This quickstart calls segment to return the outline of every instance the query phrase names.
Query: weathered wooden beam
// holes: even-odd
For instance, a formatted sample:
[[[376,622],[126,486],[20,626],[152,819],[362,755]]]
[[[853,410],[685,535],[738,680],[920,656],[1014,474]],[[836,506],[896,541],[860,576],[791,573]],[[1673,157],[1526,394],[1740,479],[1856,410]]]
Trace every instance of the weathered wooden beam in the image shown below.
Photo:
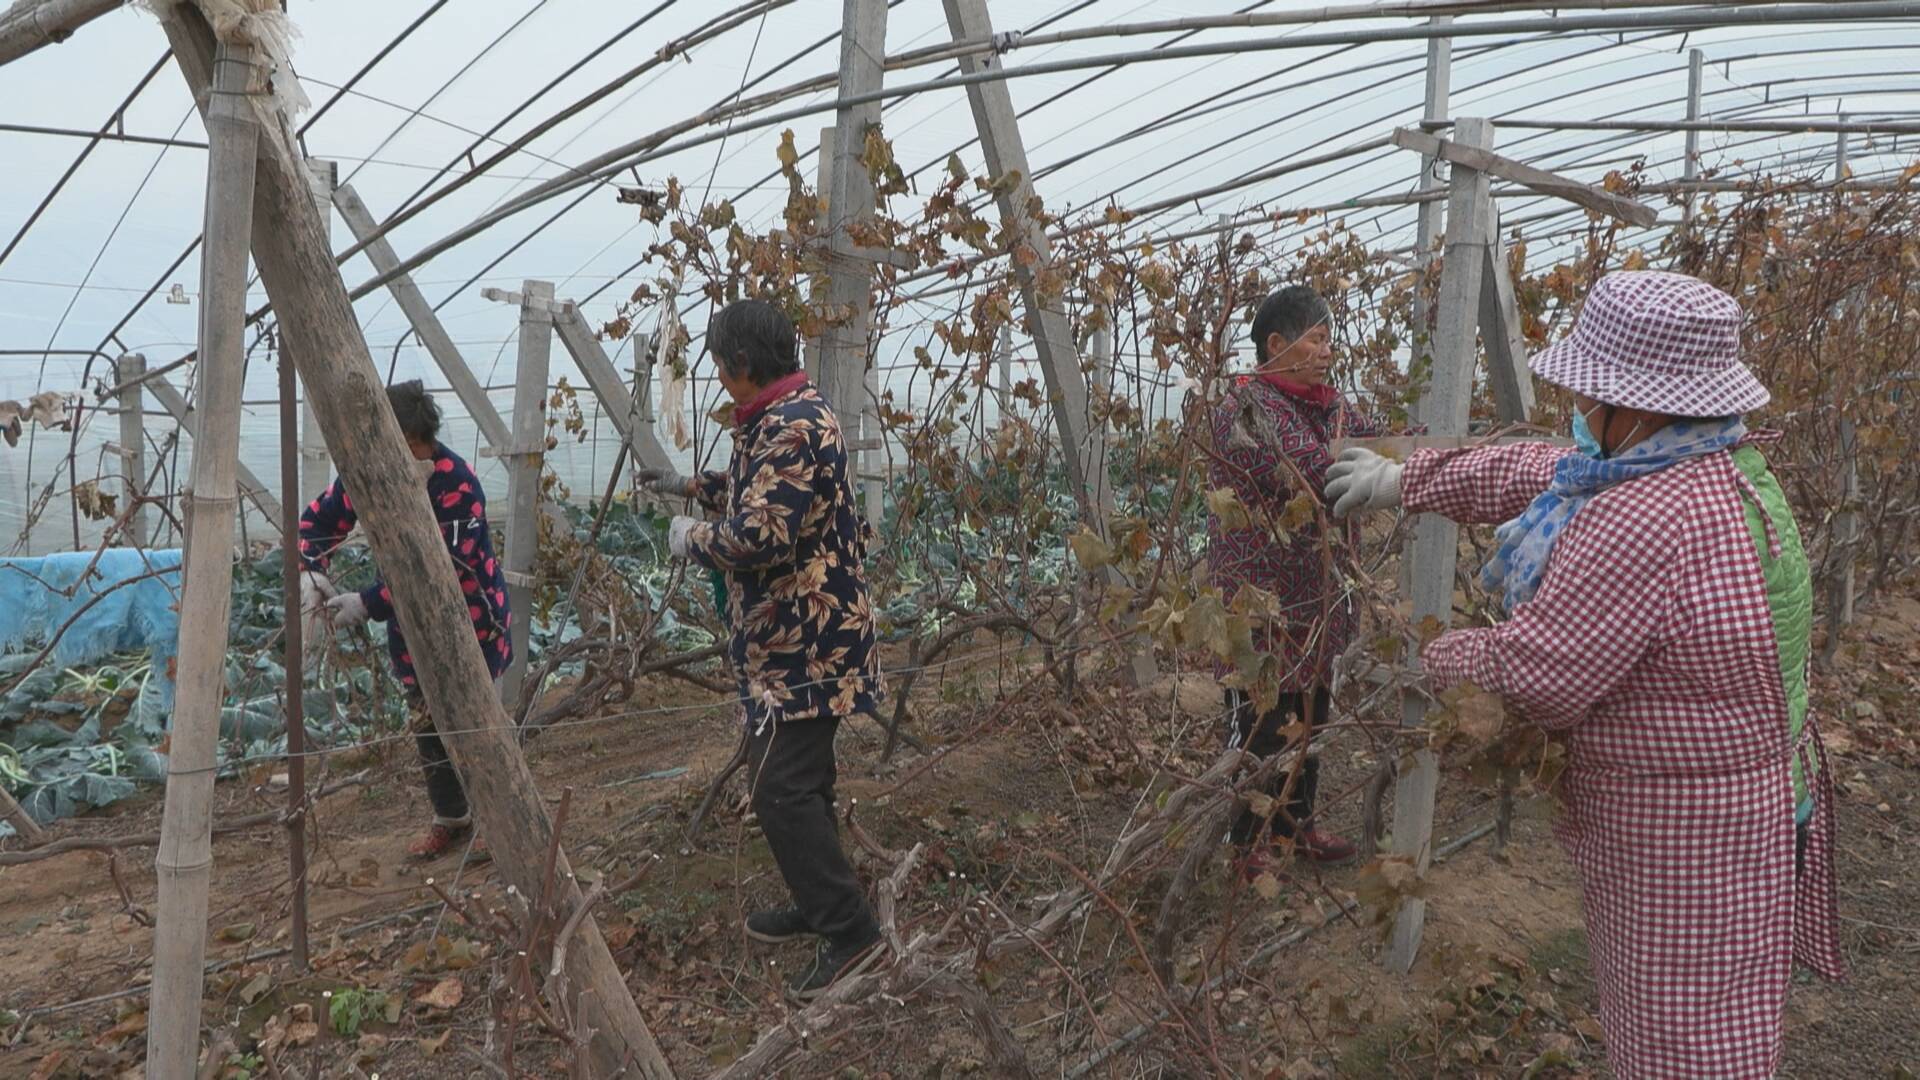
[[[201,1015],[212,859],[212,819],[229,624],[240,420],[246,363],[244,334],[259,130],[248,96],[260,92],[264,81],[248,47],[224,45],[205,54],[210,69],[202,105],[209,137],[196,372],[199,408],[193,434],[190,486],[183,499],[186,516],[175,698],[160,844],[155,856],[157,907],[147,1048],[147,1074],[159,1080],[194,1077],[200,1050]]]
[[[1423,121],[1439,123],[1447,119],[1450,100],[1452,38],[1434,37],[1428,41],[1425,73]],[[1412,262],[1424,281],[1441,238],[1444,221],[1443,203],[1437,199],[1419,201],[1417,209],[1417,228]],[[1432,356],[1428,295],[1424,286],[1414,292],[1413,348],[1415,359],[1425,359],[1430,367]],[[1444,185],[1437,175],[1437,158],[1422,154],[1415,190],[1422,195],[1438,192]],[[1437,15],[1428,21],[1436,25],[1452,24],[1452,15]]]
[[[126,4],[129,0],[20,0],[0,14],[0,65],[4,65],[47,45],[65,42],[81,26]]]
[[[485,442],[496,447],[505,446],[511,438],[507,426],[439,320],[432,307],[408,274],[400,274],[387,282],[389,291],[460,401],[472,417]],[[333,191],[333,203],[378,272],[385,275],[400,267],[400,260],[378,226],[370,210],[350,184],[342,184]]]
[[[486,838],[502,875],[525,897],[552,895],[558,912],[575,911],[583,898],[508,719],[495,695],[447,549],[369,353],[292,148],[278,140],[278,123],[261,139],[253,219],[274,224],[253,237],[256,263],[315,404],[340,471],[394,599],[429,712],[451,720],[441,737],[464,780],[479,830]],[[570,1008],[592,1035],[586,1057],[592,1075],[669,1080],[673,1076],[592,916],[582,920],[566,954],[564,977]],[[213,32],[193,5],[180,5],[164,24],[191,93],[199,100],[211,79]],[[183,1004],[199,1019],[198,994]]]
[[[1519,184],[1541,194],[1561,198],[1608,216],[1645,228],[1653,226],[1659,218],[1656,209],[1585,183],[1555,174],[1471,145],[1462,137],[1456,125],[1453,141],[1410,129],[1396,129],[1390,138],[1395,145]]]
[[[632,394],[600,344],[597,336],[575,305],[567,301],[558,301],[553,316],[554,329],[602,405],[604,413],[615,426],[622,438],[629,440],[635,458],[642,467],[672,469],[672,462],[650,423],[636,425],[633,420],[636,411]]]

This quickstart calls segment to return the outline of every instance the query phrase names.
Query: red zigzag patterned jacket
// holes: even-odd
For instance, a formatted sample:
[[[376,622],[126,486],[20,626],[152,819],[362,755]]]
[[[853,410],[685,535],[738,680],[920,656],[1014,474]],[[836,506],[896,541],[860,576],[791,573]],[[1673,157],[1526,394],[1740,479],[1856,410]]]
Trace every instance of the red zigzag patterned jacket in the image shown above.
[[[468,605],[469,614],[490,672],[497,680],[511,663],[513,654],[509,631],[512,620],[503,573],[494,555],[485,506],[485,494],[479,481],[465,461],[442,444],[436,443],[427,491]],[[342,482],[337,479],[301,514],[298,551],[307,569],[325,573],[334,548],[353,531],[358,517]],[[396,675],[409,692],[417,690],[416,674],[386,584],[379,580],[360,592],[371,619],[388,623],[388,648]]]

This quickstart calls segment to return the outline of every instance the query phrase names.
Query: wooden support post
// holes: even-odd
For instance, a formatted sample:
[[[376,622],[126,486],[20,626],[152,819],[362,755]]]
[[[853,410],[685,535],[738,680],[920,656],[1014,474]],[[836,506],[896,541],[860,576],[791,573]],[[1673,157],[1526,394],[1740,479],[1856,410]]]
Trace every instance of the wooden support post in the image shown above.
[[[264,88],[264,74],[255,68],[249,48],[223,45],[211,58],[211,86],[204,105],[209,144],[205,195],[197,374],[198,422],[194,427],[189,489],[183,500],[187,524],[180,603],[182,621],[161,838],[155,859],[158,894],[148,1028],[147,1076],[160,1080],[187,1080],[197,1075],[212,848],[212,809],[229,624],[240,417],[245,363],[244,333],[249,246],[254,210],[258,126],[247,96]]]
[[[1012,365],[1013,353],[1011,326],[1002,324],[997,333],[995,346],[996,398],[999,424],[1004,424],[1005,419],[1012,410],[1014,400],[1013,395]]]
[[[1068,483],[1078,497],[1087,527],[1104,537],[1114,498],[1109,481],[1105,433],[1089,423],[1087,380],[1081,370],[1068,319],[1058,299],[1045,294],[1040,283],[1051,264],[1051,246],[1045,229],[1030,210],[1036,198],[1027,157],[1005,81],[968,83],[967,92],[989,173],[999,183],[995,198],[1011,239],[1013,271],[1021,291],[1029,329],[1047,389]],[[943,0],[951,35],[956,40],[991,40],[993,30],[985,0]],[[1139,686],[1152,681],[1156,673],[1151,650],[1138,648],[1129,659],[1129,677]],[[998,55],[974,53],[959,59],[963,74],[972,75],[1000,68]],[[1118,573],[1108,568],[1107,581],[1118,581]]]
[[[1446,259],[1441,278],[1433,373],[1419,413],[1434,437],[1465,435],[1476,356],[1476,320],[1483,283],[1490,208],[1488,173],[1453,161],[1447,210]],[[1437,515],[1422,515],[1417,524],[1409,560],[1413,623],[1417,626],[1432,618],[1444,627],[1451,621],[1458,550],[1458,525]],[[1439,767],[1433,752],[1423,749],[1412,754],[1412,765],[1401,770],[1396,784],[1392,837],[1394,854],[1411,859],[1421,875],[1431,863],[1433,814]],[[1408,972],[1417,954],[1424,922],[1424,900],[1405,900],[1396,916],[1387,958],[1390,970]],[[1462,118],[1452,130],[1458,145],[1485,152],[1492,144],[1492,125],[1483,118]],[[1410,691],[1403,698],[1403,726],[1416,729],[1426,722],[1425,699]]]
[[[876,472],[884,458],[879,451],[880,431],[873,398],[879,390],[869,349],[872,320],[872,265],[869,253],[857,243],[849,228],[873,220],[876,195],[871,177],[862,159],[869,133],[878,129],[882,109],[878,101],[839,108],[831,131],[832,159],[821,163],[827,188],[826,295],[829,306],[852,315],[825,328],[818,350],[818,383],[845,431],[857,432],[851,464],[857,477]],[[844,98],[882,89],[888,5],[884,0],[844,0],[838,93]],[[875,529],[881,526],[882,488],[876,476],[863,480],[865,513]]]
[[[236,471],[239,489],[243,497],[253,504],[271,528],[278,533],[283,515],[281,504],[264,482],[244,464],[237,464]],[[164,376],[157,376],[149,379],[145,385],[152,393],[156,401],[173,416],[179,425],[190,430],[197,430],[200,424],[200,409],[189,405],[184,395]]]
[[[643,468],[673,468],[666,450],[655,435],[651,421],[636,428],[630,420],[635,412],[632,396],[617,370],[600,344],[597,336],[573,303],[555,300],[551,324],[602,405],[605,413],[623,438],[630,441],[634,458]],[[643,405],[646,415],[651,416],[650,406]]]
[[[871,176],[861,160],[869,131],[880,123],[881,105],[875,101],[836,110],[827,209],[827,302],[836,310],[851,312],[851,316],[828,327],[822,334],[819,385],[846,430],[856,430],[872,323],[871,264],[855,255],[850,227],[873,219],[875,195]],[[844,0],[838,93],[842,98],[881,90],[888,7],[887,0]]]
[[[528,584],[538,555],[540,492],[544,460],[547,388],[553,325],[550,307],[555,287],[548,281],[529,280],[524,283],[520,309],[517,369],[513,407],[512,445],[500,450],[507,463],[508,499],[504,560],[512,618],[510,633],[515,655],[501,683],[502,702],[517,703],[528,665],[533,593]]]
[[[387,283],[389,291],[462,404],[473,419],[485,444],[497,448],[506,447],[511,437],[505,423],[440,322],[433,309],[410,276],[402,273]],[[401,263],[385,236],[376,237],[377,225],[370,210],[349,183],[334,188],[333,204],[360,244],[365,244],[364,253],[380,274],[392,273]]]
[[[1835,515],[1833,542],[1843,561],[1836,570],[1831,588],[1829,636],[1825,659],[1829,659],[1837,647],[1839,627],[1852,625],[1855,620],[1857,546],[1861,531],[1857,506],[1861,491],[1858,469],[1858,442],[1855,424],[1844,410],[1844,395],[1836,388],[1834,398],[1837,414],[1837,447],[1841,462],[1840,492],[1842,509]],[[1848,136],[1844,129],[1836,135],[1834,179],[1836,186],[1850,177]],[[1849,298],[1845,305],[1849,312],[1857,310],[1861,299],[1856,295]],[[1842,112],[1838,117],[1843,125],[1849,117]],[[1845,196],[1835,195],[1836,204],[1843,201]]]
[[[1685,120],[1690,124],[1696,124],[1700,118],[1704,61],[1704,52],[1697,48],[1689,51],[1689,70]],[[1685,133],[1685,158],[1683,164],[1683,179],[1689,183],[1698,179],[1700,132],[1696,127],[1689,127]],[[1683,222],[1690,222],[1694,214],[1695,193],[1688,191],[1683,198]]]
[[[1842,509],[1835,515],[1833,544],[1842,561],[1834,575],[1829,609],[1830,619],[1835,625],[1829,628],[1829,657],[1838,638],[1837,628],[1852,625],[1855,620],[1855,599],[1857,588],[1857,548],[1861,530],[1856,507],[1861,494],[1858,466],[1858,439],[1854,422],[1843,414],[1839,417],[1837,448],[1841,462],[1840,496]]]
[[[1440,122],[1447,118],[1450,99],[1451,37],[1433,37],[1427,43],[1423,121]],[[1414,264],[1423,279],[1431,266],[1444,222],[1444,204],[1439,201],[1422,201],[1417,208],[1417,231]],[[1423,288],[1416,291],[1414,301],[1414,359],[1424,358],[1431,364],[1433,352],[1429,328],[1430,312],[1425,292]],[[1439,189],[1443,184],[1437,176],[1438,158],[1423,153],[1419,158],[1420,170],[1416,187],[1418,192],[1425,193]],[[1453,16],[1435,16],[1428,21],[1433,25],[1451,25]],[[1421,419],[1416,405],[1415,420]]]
[[[822,207],[821,222],[830,222],[834,148],[834,126],[824,126],[819,129],[818,146],[816,157],[816,196]],[[823,337],[818,336],[805,339],[803,346],[804,365],[810,381],[817,387],[823,387],[822,376]],[[824,273],[812,276],[809,285],[809,300],[816,305],[827,304],[827,277]]]
[[[128,353],[119,358],[116,375],[118,381],[127,387],[119,395],[118,411],[122,498],[129,506],[145,494],[146,472],[144,421],[144,390],[138,380],[146,371],[145,356],[138,353]],[[148,531],[149,516],[145,506],[135,508],[128,519],[124,541],[128,546],[145,547],[151,543],[152,538]]]
[[[460,728],[441,737],[463,778],[478,826],[494,853],[497,870],[524,896],[540,897],[551,884],[556,913],[578,912],[583,898],[506,715],[495,695],[447,549],[385,394],[306,188],[301,165],[274,125],[260,142],[259,179],[252,204],[255,219],[274,224],[254,237],[257,265],[331,446],[396,606],[430,714],[456,718]],[[582,1031],[592,1032],[585,1063],[593,1076],[671,1080],[673,1075],[590,913],[572,939],[558,980]],[[214,32],[194,5],[175,5],[163,25],[192,95],[199,101],[211,78]],[[198,1020],[200,996],[187,994],[177,1005]],[[164,1080],[193,1076],[190,1058],[185,1070],[152,1073]],[[231,582],[219,581],[220,627]],[[179,735],[175,735],[175,772],[181,771]]]
[[[859,418],[861,447],[857,452],[857,475],[862,476],[865,516],[875,530],[882,528],[884,521],[884,476],[887,465],[884,431],[880,422],[877,407],[880,392],[877,366],[869,363],[866,370]]]
[[[1113,383],[1113,315],[1108,311],[1102,325],[1092,336],[1090,344],[1092,363],[1089,379],[1095,394],[1096,404],[1111,396]],[[1106,403],[1105,408],[1110,412],[1111,405]]]
[[[636,443],[643,432],[644,437],[657,443],[658,437],[652,397],[654,357],[653,351],[654,335],[637,332],[632,339],[633,355],[633,381],[631,389],[631,399],[627,413],[630,429],[636,433]],[[645,466],[630,449],[629,457],[630,484],[637,493],[641,489],[636,475]]]
[[[317,497],[331,480],[331,462],[313,403],[303,393],[300,420],[300,491],[285,496],[298,505],[306,499]],[[328,243],[331,250],[332,199],[339,182],[337,164],[331,160],[309,159],[307,165],[311,180],[313,196],[328,234]]]
[[[1844,125],[1850,120],[1847,113],[1839,113],[1836,118],[1841,126],[1836,133],[1834,183],[1838,185],[1851,177],[1849,161],[1849,135]]]

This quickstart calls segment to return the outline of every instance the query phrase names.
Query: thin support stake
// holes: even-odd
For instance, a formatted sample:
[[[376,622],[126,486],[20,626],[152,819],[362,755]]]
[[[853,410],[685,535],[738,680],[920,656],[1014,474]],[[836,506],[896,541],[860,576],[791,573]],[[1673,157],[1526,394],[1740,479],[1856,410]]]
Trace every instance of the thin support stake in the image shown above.
[[[122,489],[122,498],[133,508],[126,526],[126,539],[130,547],[145,547],[152,540],[147,528],[148,516],[145,506],[138,503],[145,495],[145,469],[144,392],[139,379],[144,375],[146,362],[143,354],[129,353],[119,358],[117,378],[126,388],[120,393],[118,404]]]
[[[526,583],[537,562],[541,487],[545,445],[546,399],[553,329],[551,309],[555,286],[549,281],[528,280],[523,284],[511,437],[514,444],[506,448],[509,489],[505,563],[508,573],[510,609],[514,614],[509,631],[515,654],[502,682],[501,699],[510,707],[518,700],[528,665],[533,591]]]
[[[290,942],[294,966],[299,972],[308,970],[308,910],[305,829],[306,806],[304,690],[304,613],[300,583],[302,568],[299,552],[300,462],[297,452],[300,431],[295,364],[283,349],[279,357],[279,404],[283,525],[283,624],[288,801],[287,832],[292,900]]]

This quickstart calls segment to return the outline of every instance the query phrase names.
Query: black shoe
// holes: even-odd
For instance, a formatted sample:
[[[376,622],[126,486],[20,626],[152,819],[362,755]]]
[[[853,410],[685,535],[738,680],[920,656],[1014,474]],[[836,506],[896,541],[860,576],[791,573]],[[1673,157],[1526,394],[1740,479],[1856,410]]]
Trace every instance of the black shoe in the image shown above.
[[[745,921],[745,929],[748,937],[760,942],[772,944],[783,943],[811,933],[810,924],[796,907],[782,910],[761,911],[750,914]]]
[[[822,943],[811,966],[788,983],[788,996],[799,1002],[809,1002],[822,995],[839,979],[856,975],[866,970],[881,954],[881,938],[875,933],[869,937],[851,944]]]

